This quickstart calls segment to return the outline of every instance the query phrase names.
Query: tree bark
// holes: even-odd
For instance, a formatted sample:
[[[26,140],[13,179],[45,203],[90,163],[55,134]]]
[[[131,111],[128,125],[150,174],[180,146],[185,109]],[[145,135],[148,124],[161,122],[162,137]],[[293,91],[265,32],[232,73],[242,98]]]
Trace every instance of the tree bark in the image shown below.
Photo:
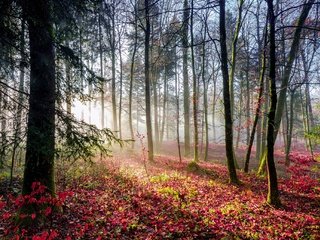
[[[137,50],[138,29],[137,28],[138,24],[137,23],[137,2],[135,1],[134,9],[135,13],[134,20],[134,43],[132,55],[131,59],[130,70],[130,75],[129,94],[129,107],[128,105],[129,111],[129,124],[130,134],[132,141],[131,147],[133,150],[134,146],[134,132],[133,128],[132,111],[132,106],[133,86],[134,71],[135,63],[135,58]]]
[[[214,143],[218,142],[217,141],[216,134],[216,120],[215,122],[216,113],[217,91],[217,78],[215,76],[214,71],[215,73],[214,64],[213,67],[213,74],[212,72],[213,80],[213,94],[212,111],[212,123],[213,139]]]
[[[295,91],[291,91],[290,94],[290,102],[288,124],[287,142],[285,152],[285,164],[288,168],[290,164],[289,152],[290,154],[291,145],[292,141],[293,125],[293,117],[294,97]]]
[[[238,16],[237,19],[235,32],[233,38],[232,46],[231,61],[231,69],[229,78],[230,98],[231,112],[233,118],[234,110],[234,78],[236,65],[237,49],[238,51],[237,47],[239,35],[242,23],[242,10],[244,2],[244,0],[239,0]]]
[[[237,135],[236,140],[236,144],[235,148],[237,149],[239,148],[240,140],[241,136],[240,138],[241,133],[242,135],[241,131],[242,125],[241,127],[242,122],[243,108],[243,93],[244,83],[243,74],[241,73],[240,81],[240,85],[239,102],[238,121]],[[248,129],[248,126],[247,127]]]
[[[164,137],[165,128],[165,124],[167,119],[166,109],[167,105],[168,85],[168,78],[167,80],[168,75],[168,71],[166,65],[164,68],[164,93],[163,98],[162,115],[161,130],[160,139],[160,143],[162,144]]]
[[[184,155],[189,157],[190,153],[190,104],[189,100],[190,94],[189,84],[188,71],[188,29],[189,15],[188,0],[184,0],[183,24],[182,29],[182,34],[183,56],[183,87],[184,93],[183,91],[184,99]]]
[[[227,162],[229,173],[229,177],[230,183],[238,184],[238,180],[235,165],[234,155],[233,148],[233,122],[232,118],[229,86],[228,65],[228,59],[226,41],[225,15],[225,0],[219,0],[220,12],[220,19],[219,23],[220,29],[220,37],[221,59],[221,68],[223,80],[223,97],[224,101],[225,123],[225,144],[226,150]]]
[[[112,72],[111,89],[112,99],[112,106],[113,126],[113,130],[117,137],[118,127],[117,113],[116,90],[116,48],[115,19],[115,8],[114,4],[115,3],[111,4],[112,14],[110,15],[112,28],[111,31],[111,39],[110,43],[111,47],[111,54]]]
[[[12,152],[11,171],[10,172],[10,186],[12,185],[14,169],[14,167],[16,160],[16,151],[20,144],[22,139],[21,138],[22,116],[24,97],[23,91],[24,93],[25,71],[26,64],[25,43],[25,29],[26,27],[25,20],[23,17],[21,25],[20,52],[20,54],[21,60],[19,68],[20,73],[19,80],[19,93],[17,109],[15,123],[16,123],[14,137],[14,144]],[[1,97],[0,100],[1,102]]]
[[[208,114],[208,106],[207,93],[207,89],[206,70],[205,72],[206,64],[206,46],[205,42],[206,32],[205,30],[204,37],[202,47],[202,79],[204,92],[203,93],[204,114],[205,142],[204,157],[204,161],[207,161],[208,159],[208,154],[209,141],[209,137]]]
[[[39,182],[47,187],[47,191],[54,196],[55,192],[54,171],[55,131],[55,102],[56,98],[55,89],[55,59],[53,39],[53,30],[51,6],[52,2],[48,0],[29,0],[23,2],[23,10],[28,22],[30,53],[30,63],[31,67],[30,74],[30,86],[29,109],[27,128],[26,156],[22,192],[24,194],[29,194],[32,190],[32,182]]]
[[[103,3],[101,3],[101,7],[98,18],[98,24],[99,44],[99,48],[100,66],[100,74],[101,79],[103,79],[104,75],[103,68],[103,50],[102,43],[103,41],[101,21],[102,16],[101,15],[103,11]],[[104,128],[105,126],[105,117],[104,96],[104,80],[101,81],[101,97],[100,95],[101,103],[101,128]]]
[[[175,54],[175,89],[176,107],[177,116],[176,117],[176,132],[177,136],[176,136],[178,148],[179,163],[180,162],[181,164],[182,160],[181,151],[180,136],[180,132],[179,128],[180,124],[180,114],[179,97],[179,84],[177,67],[177,63],[178,61],[177,56],[176,47],[174,48]]]
[[[249,165],[250,157],[254,139],[255,134],[259,119],[261,115],[261,107],[262,103],[264,86],[264,81],[266,64],[266,56],[267,38],[267,34],[265,34],[264,51],[263,49],[262,60],[261,69],[259,79],[260,84],[259,85],[259,92],[257,106],[255,114],[254,122],[252,128],[252,129],[249,140],[248,147],[245,160],[245,164],[244,171],[247,173],[249,169]]]
[[[193,144],[194,150],[194,155],[193,160],[198,162],[199,158],[199,138],[198,133],[199,135],[198,128],[198,115],[197,117],[198,111],[198,103],[197,82],[195,68],[195,61],[194,50],[193,41],[194,43],[193,34],[193,0],[191,0],[191,10],[190,27],[191,47],[191,55],[192,69],[193,89],[192,101],[193,105],[193,114],[194,134],[194,140]]]
[[[270,92],[270,99],[271,103],[268,115],[267,143],[267,158],[268,180],[268,189],[267,202],[274,206],[278,206],[281,204],[279,196],[277,177],[276,169],[274,159],[274,145],[275,115],[277,104],[276,81],[276,60],[275,29],[275,22],[276,18],[274,14],[273,5],[273,0],[267,0],[268,8],[269,33],[269,45],[270,43],[269,52],[270,55],[269,60],[269,70]]]
[[[120,79],[119,86],[119,103],[118,119],[119,121],[118,126],[119,136],[121,140],[122,138],[122,121],[122,103],[123,79],[123,66],[122,53],[121,42],[121,38],[119,38],[119,52],[120,72],[120,76],[119,81]]]
[[[144,44],[145,46],[145,51],[144,55],[145,59],[145,70],[144,68],[145,74],[145,93],[146,115],[146,124],[147,130],[148,152],[148,160],[150,161],[154,161],[153,146],[152,132],[151,113],[151,106],[150,101],[151,103],[150,90],[150,75],[149,71],[150,65],[149,58],[150,36],[151,31],[150,26],[149,5],[149,0],[144,0],[145,16],[145,40]]]

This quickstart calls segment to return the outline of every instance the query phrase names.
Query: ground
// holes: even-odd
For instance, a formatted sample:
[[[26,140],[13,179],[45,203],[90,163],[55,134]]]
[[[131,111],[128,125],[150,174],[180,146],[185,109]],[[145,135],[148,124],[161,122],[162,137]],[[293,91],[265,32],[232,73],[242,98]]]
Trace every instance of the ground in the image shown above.
[[[54,204],[61,206],[62,210],[52,213],[47,204],[44,212],[48,219],[35,228],[24,229],[16,227],[12,219],[21,201],[7,190],[6,194],[0,197],[0,239],[20,239],[16,236],[30,236],[25,239],[218,239],[319,239],[320,225],[320,192],[316,162],[305,154],[294,152],[291,157],[292,165],[287,170],[283,165],[283,154],[279,151],[277,156],[278,166],[284,174],[279,180],[282,207],[277,209],[265,203],[267,184],[265,177],[258,177],[252,172],[248,174],[238,171],[241,185],[237,186],[228,184],[228,175],[226,167],[222,164],[224,159],[223,145],[212,146],[210,156],[215,158],[214,162],[201,162],[197,165],[190,165],[190,159],[184,158],[180,161],[174,153],[174,143],[167,143],[162,149],[161,154],[156,155],[154,163],[148,163],[145,151],[122,151],[115,153],[114,157],[98,160],[91,166],[87,163],[79,162],[76,167],[66,163],[58,165],[57,181],[59,194]],[[35,186],[35,193],[41,191],[40,186]],[[35,214],[30,216],[34,221],[39,216]]]

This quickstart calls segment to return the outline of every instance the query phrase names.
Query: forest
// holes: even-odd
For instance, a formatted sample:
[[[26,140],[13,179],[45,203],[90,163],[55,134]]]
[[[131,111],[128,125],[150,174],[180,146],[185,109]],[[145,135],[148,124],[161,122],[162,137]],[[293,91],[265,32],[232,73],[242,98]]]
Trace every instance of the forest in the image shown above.
[[[0,239],[24,240],[172,239],[320,239],[320,0],[0,0]]]

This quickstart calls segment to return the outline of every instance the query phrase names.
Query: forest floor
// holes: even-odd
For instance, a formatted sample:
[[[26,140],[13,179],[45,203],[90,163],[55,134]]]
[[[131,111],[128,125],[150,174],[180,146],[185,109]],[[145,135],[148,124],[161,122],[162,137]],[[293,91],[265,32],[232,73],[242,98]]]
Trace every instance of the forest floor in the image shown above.
[[[46,203],[45,213],[47,220],[39,220],[42,224],[27,229],[17,226],[12,218],[22,203],[12,190],[5,189],[5,180],[0,186],[0,239],[30,239],[34,240],[55,239],[245,239],[319,239],[320,225],[320,205],[319,164],[304,153],[294,152],[291,156],[292,163],[290,168],[283,167],[284,155],[277,151],[278,168],[284,174],[278,179],[282,205],[279,209],[266,204],[267,182],[265,177],[257,177],[254,172],[246,174],[241,171],[237,172],[242,183],[238,186],[228,184],[228,169],[222,164],[225,160],[223,144],[211,146],[209,162],[201,162],[197,165],[190,165],[190,159],[184,158],[180,162],[173,143],[166,143],[153,163],[147,162],[145,150],[136,152],[124,150],[117,152],[112,157],[97,161],[94,165],[83,162],[72,165],[68,163],[59,163],[57,171],[58,204],[63,210],[53,213]],[[31,213],[30,218],[36,222],[38,215]],[[237,153],[238,159],[242,159],[241,150]],[[16,179],[15,188],[19,188],[19,179]],[[255,167],[254,161],[250,167]]]

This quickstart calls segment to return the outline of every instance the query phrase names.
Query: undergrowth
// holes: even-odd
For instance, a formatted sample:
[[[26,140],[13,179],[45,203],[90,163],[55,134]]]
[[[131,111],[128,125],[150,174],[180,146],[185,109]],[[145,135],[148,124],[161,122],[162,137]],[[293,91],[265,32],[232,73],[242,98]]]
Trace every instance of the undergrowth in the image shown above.
[[[302,155],[293,155],[292,164],[288,171],[291,176],[287,179],[278,179],[283,205],[282,209],[275,209],[265,204],[267,185],[266,179],[258,178],[253,174],[245,174],[239,171],[239,177],[243,183],[240,187],[227,184],[227,170],[224,166],[201,162],[196,164],[185,161],[181,163],[175,157],[156,156],[156,163],[147,165],[148,176],[144,173],[146,165],[137,157],[130,159],[121,159],[122,166],[115,166],[112,159],[93,164],[85,164],[70,166],[66,172],[59,171],[57,178],[58,192],[56,196],[45,195],[45,188],[38,183],[34,183],[33,191],[30,195],[16,196],[8,190],[5,194],[0,195],[0,239],[30,239],[34,240],[63,239],[187,239],[316,239],[319,231],[319,183],[310,170],[315,162]],[[19,216],[19,209],[25,204],[31,204],[38,207],[26,216]],[[31,225],[24,227],[17,224],[16,217],[29,218]]]

